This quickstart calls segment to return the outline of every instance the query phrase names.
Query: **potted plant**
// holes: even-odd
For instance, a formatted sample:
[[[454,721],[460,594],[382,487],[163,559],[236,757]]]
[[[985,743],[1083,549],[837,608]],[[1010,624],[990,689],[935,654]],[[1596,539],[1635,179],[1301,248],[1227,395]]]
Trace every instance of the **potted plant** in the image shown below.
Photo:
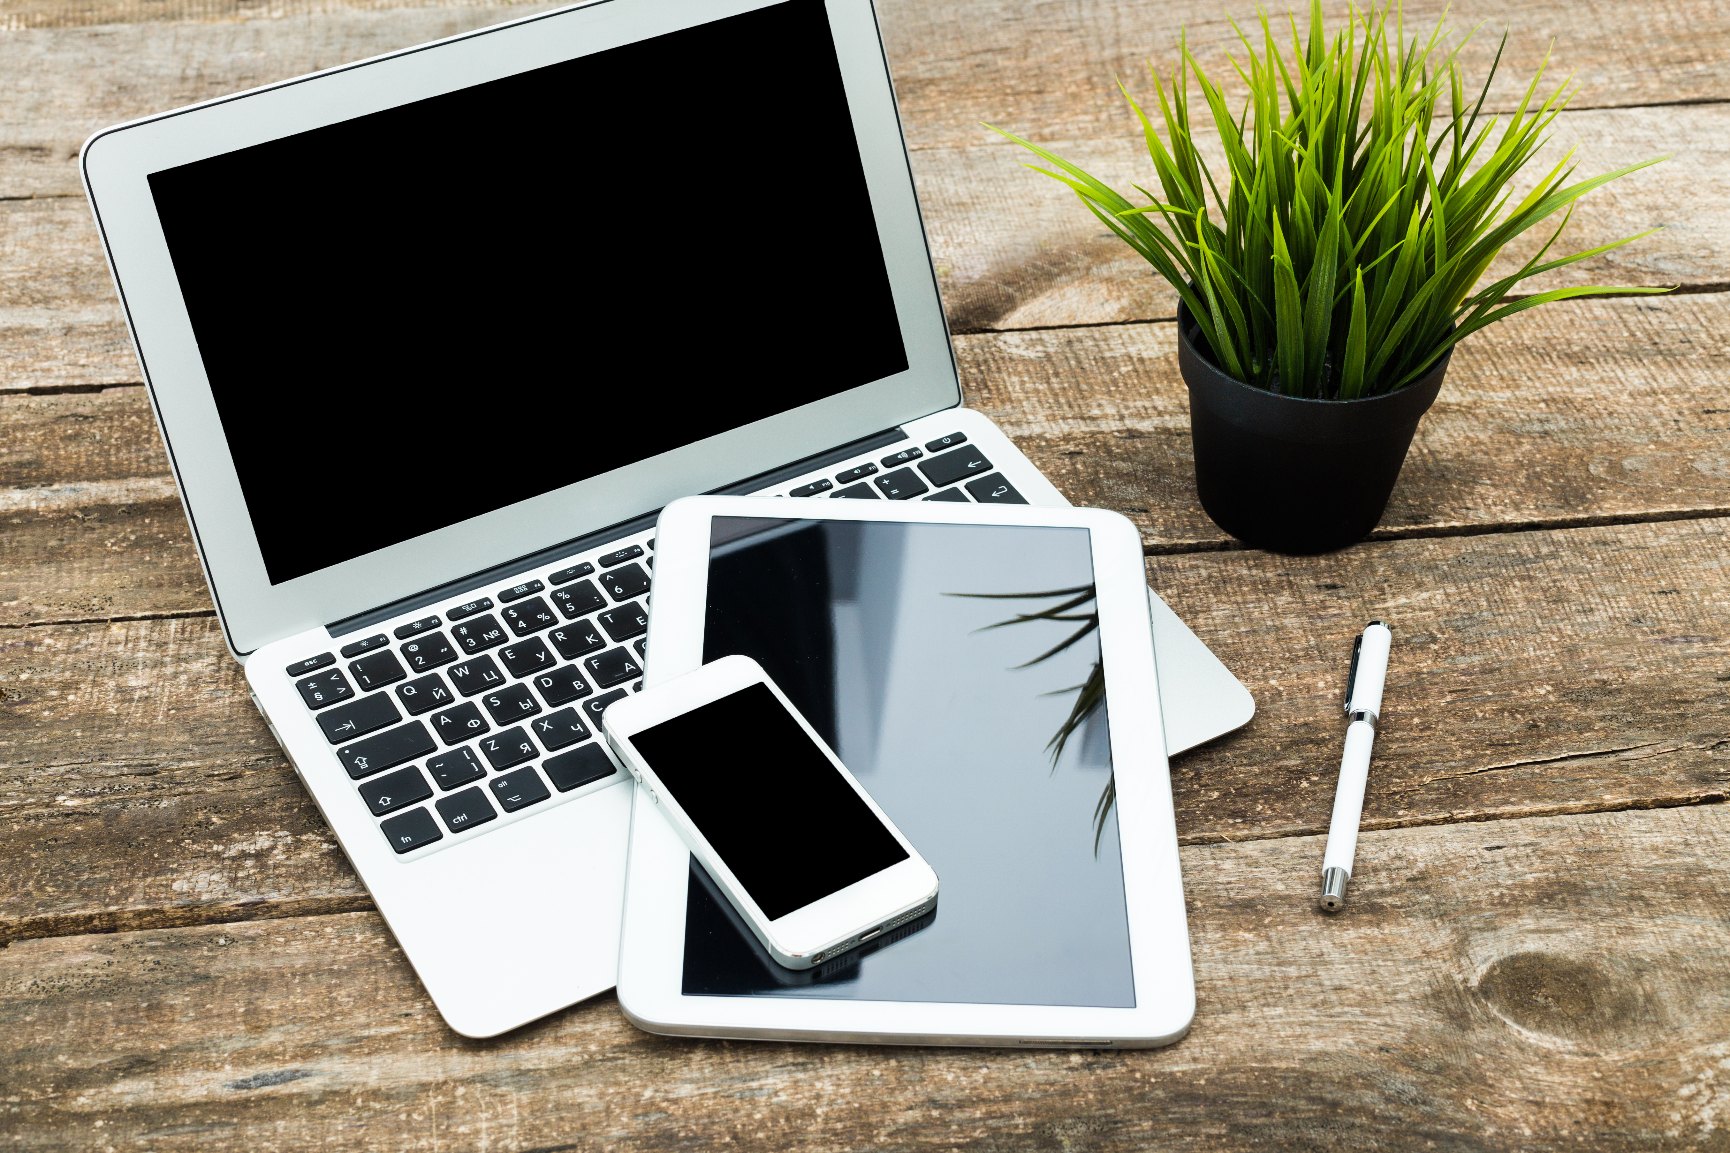
[[[1519,192],[1514,186],[1573,92],[1567,81],[1543,97],[1541,65],[1515,110],[1499,117],[1482,111],[1502,51],[1473,99],[1440,25],[1422,41],[1389,24],[1387,7],[1351,10],[1344,30],[1329,38],[1318,0],[1312,0],[1307,37],[1291,21],[1292,51],[1280,48],[1265,12],[1260,21],[1261,50],[1239,29],[1246,60],[1234,66],[1249,91],[1241,116],[1184,45],[1168,87],[1153,73],[1165,139],[1120,81],[1119,88],[1137,117],[1163,196],[1137,186],[1138,204],[1038,144],[995,128],[1048,163],[1029,166],[1070,186],[1093,214],[1148,262],[1179,294],[1179,367],[1189,391],[1198,494],[1218,526],[1249,544],[1289,553],[1325,552],[1363,538],[1381,517],[1420,418],[1434,401],[1456,342],[1507,316],[1550,302],[1610,292],[1660,292],[1666,289],[1579,286],[1515,295],[1526,280],[1619,247],[1647,233],[1559,256],[1549,255],[1580,196],[1653,160],[1574,182],[1571,154]],[[1188,100],[1192,72],[1225,152],[1229,180],[1222,186],[1199,153]],[[1479,283],[1505,245],[1559,214],[1559,224],[1525,262]]]

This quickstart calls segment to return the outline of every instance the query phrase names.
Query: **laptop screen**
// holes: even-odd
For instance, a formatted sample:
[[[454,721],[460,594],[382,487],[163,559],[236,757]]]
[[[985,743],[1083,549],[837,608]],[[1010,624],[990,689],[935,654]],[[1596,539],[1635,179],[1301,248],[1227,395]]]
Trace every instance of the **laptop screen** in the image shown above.
[[[149,184],[270,582],[283,582],[906,370],[909,363],[822,0],[787,2],[149,174]]]

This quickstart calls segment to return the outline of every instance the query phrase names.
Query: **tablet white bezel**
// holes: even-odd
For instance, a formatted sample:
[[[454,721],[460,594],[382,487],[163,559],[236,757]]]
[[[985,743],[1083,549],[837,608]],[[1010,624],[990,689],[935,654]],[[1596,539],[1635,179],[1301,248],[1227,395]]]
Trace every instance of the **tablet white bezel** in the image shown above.
[[[778,0],[594,0],[581,4],[105,129],[86,142],[80,159],[85,183],[226,637],[234,653],[246,654],[269,641],[347,617],[652,511],[677,496],[709,490],[960,403],[960,389],[874,14],[869,0],[825,0],[909,363],[907,371],[273,586],[269,579],[147,182],[149,173],[770,5]],[[310,455],[330,446],[306,445]]]
[[[662,512],[657,530],[655,592],[645,669],[652,684],[700,665],[706,612],[710,522],[715,516],[1071,527],[1089,530],[1101,627],[1098,631],[1109,699],[1146,704],[1112,707],[1110,730],[1135,1004],[1129,1008],[831,1000],[800,997],[686,996],[681,989],[689,858],[675,831],[646,803],[634,805],[618,988],[621,1006],[632,1021],[648,1031],[678,1035],[890,1043],[1005,1045],[1011,1044],[1143,1047],[1169,1043],[1183,1036],[1194,1014],[1194,990],[1140,535],[1126,518],[1104,510],[932,502],[788,501],[757,497],[697,497],[676,501]]]

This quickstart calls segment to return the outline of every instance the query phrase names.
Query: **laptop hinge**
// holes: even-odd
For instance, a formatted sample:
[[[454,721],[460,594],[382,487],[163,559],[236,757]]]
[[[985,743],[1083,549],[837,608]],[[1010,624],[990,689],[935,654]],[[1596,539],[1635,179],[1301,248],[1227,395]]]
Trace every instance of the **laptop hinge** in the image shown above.
[[[368,611],[328,623],[326,627],[333,638],[368,629],[379,622],[517,574],[524,570],[551,563],[563,556],[593,548],[614,539],[646,531],[654,526],[661,510],[655,509],[642,515],[456,579]],[[742,495],[769,488],[803,474],[905,439],[907,435],[899,426],[709,491],[708,495]]]

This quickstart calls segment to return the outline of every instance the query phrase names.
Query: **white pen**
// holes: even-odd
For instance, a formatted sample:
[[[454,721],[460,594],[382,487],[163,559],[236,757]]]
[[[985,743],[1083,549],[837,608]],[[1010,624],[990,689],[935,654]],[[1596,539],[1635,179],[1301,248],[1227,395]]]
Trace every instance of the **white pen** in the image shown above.
[[[1341,908],[1352,869],[1372,749],[1379,721],[1391,643],[1391,631],[1383,621],[1370,621],[1354,645],[1344,706],[1349,721],[1324,855],[1320,907],[1331,913]]]

